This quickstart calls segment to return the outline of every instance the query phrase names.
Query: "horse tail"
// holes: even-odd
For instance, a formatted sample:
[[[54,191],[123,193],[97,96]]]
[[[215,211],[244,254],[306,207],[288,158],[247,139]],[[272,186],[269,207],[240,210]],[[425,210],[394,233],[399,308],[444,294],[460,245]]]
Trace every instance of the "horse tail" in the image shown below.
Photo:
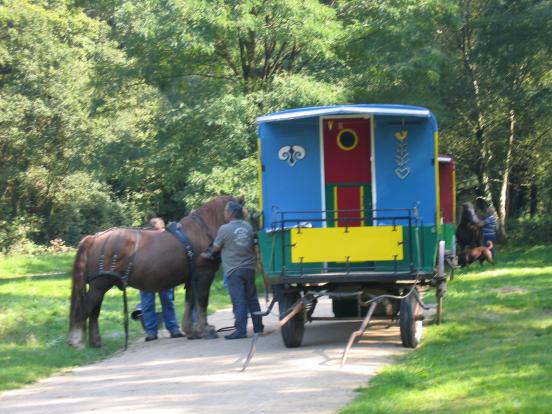
[[[71,293],[69,342],[74,345],[71,336],[74,335],[74,330],[78,328],[83,329],[85,318],[85,305],[84,301],[86,281],[85,274],[87,259],[87,249],[93,244],[94,236],[86,236],[79,244],[72,270],[72,289]]]

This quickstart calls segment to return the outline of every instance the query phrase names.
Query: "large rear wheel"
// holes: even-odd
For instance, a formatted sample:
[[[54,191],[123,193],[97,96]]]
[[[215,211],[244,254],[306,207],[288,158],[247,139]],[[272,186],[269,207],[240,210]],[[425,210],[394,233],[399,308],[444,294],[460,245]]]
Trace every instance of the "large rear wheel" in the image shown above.
[[[414,287],[414,291],[406,298],[401,300],[400,307],[400,330],[401,340],[404,347],[412,348],[416,348],[421,340],[423,327],[421,315],[422,313],[421,307],[416,299],[417,290]]]
[[[283,341],[286,347],[290,348],[299,347],[302,343],[304,334],[305,318],[305,313],[302,309],[299,313],[292,317],[286,324],[282,326],[281,332]],[[283,292],[280,297],[279,304],[279,308],[280,314],[279,319],[281,320],[289,313],[300,298],[300,293],[296,291],[290,292]]]

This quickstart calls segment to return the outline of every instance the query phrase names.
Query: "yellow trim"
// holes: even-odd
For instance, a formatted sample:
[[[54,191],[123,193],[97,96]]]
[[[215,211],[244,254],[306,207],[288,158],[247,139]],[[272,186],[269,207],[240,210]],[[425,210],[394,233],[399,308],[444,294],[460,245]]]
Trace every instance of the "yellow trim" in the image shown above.
[[[338,221],[337,223],[338,217],[338,191],[337,186],[334,186],[333,190],[334,200],[334,223],[335,227],[338,227]]]
[[[436,226],[437,234],[440,238],[441,221],[440,202],[440,191],[439,168],[439,136],[437,130],[434,134],[434,138],[435,152],[434,157],[435,163],[435,171],[436,195]]]
[[[338,134],[336,138],[336,140],[338,147],[345,151],[350,151],[357,147],[359,140],[358,135],[355,130],[348,128],[341,130]],[[346,147],[341,144],[340,140],[341,136],[346,132],[349,132],[353,134],[354,140],[354,144],[350,147]]]
[[[452,182],[453,202],[453,214],[452,221],[455,225],[456,223],[456,174],[454,166],[454,164],[453,163],[452,178]]]
[[[364,224],[364,186],[362,185],[360,185],[359,194],[360,192],[360,208],[361,226],[365,225]]]
[[[296,228],[291,230],[291,246],[292,263],[341,262],[353,262],[403,260],[403,226],[369,226],[367,227],[357,227],[309,228]]]
[[[258,201],[260,213],[264,212],[263,211],[263,205],[262,182],[262,173],[261,150],[261,141],[259,137],[257,140],[257,160],[258,166],[257,170],[258,176]],[[263,213],[261,214],[259,224],[262,229],[263,227]]]

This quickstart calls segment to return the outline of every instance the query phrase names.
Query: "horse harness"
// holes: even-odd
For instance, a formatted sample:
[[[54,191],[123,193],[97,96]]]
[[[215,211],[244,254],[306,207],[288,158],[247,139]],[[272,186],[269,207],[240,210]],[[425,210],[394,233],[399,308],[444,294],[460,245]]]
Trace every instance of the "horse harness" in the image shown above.
[[[175,222],[170,222],[166,229],[170,233],[181,243],[185,251],[188,263],[190,270],[191,278],[192,280],[195,273],[195,268],[193,247],[190,239],[187,234],[179,223]]]
[[[141,229],[128,229],[133,231],[136,235],[133,253],[130,257],[124,274],[121,274],[115,270],[120,253],[120,251],[124,237],[120,236],[116,239],[114,251],[111,257],[111,261],[109,269],[105,269],[106,247],[114,233],[111,233],[104,242],[101,248],[97,271],[88,275],[86,282],[89,284],[94,280],[101,277],[108,276],[115,278],[117,287],[123,292],[125,342],[124,350],[128,348],[129,327],[128,312],[128,303],[126,290],[128,283],[138,251],[141,235]],[[196,295],[196,285],[194,255],[193,247],[190,238],[179,223],[172,222],[167,226],[166,230],[178,240],[185,250],[186,256],[190,271],[190,280],[194,297]],[[189,216],[193,221],[200,225],[212,243],[214,239],[210,233],[207,225],[201,216],[193,213]]]
[[[214,240],[214,237],[212,236],[206,223],[202,217],[196,213],[191,213],[189,217],[195,222],[200,225],[210,240],[211,244]]]
[[[100,256],[98,266],[98,271],[91,274],[87,275],[87,283],[89,283],[93,280],[105,276],[111,276],[117,279],[117,287],[124,292],[127,286],[129,277],[132,271],[133,265],[136,258],[141,237],[140,229],[132,229],[136,236],[133,253],[130,257],[124,274],[122,275],[115,270],[119,256],[121,247],[124,237],[118,237],[115,242],[115,248],[112,256],[111,257],[111,264],[109,270],[105,270],[105,253],[106,247],[113,234],[110,234],[103,244],[101,248]]]
[[[111,257],[111,264],[109,270],[104,269],[105,261],[105,253],[106,247],[113,234],[113,233],[110,234],[102,245],[100,255],[98,266],[98,271],[91,274],[87,275],[87,283],[90,284],[90,282],[100,277],[109,276],[113,277],[117,280],[116,285],[123,293],[124,321],[125,342],[124,349],[125,351],[128,347],[129,330],[128,309],[128,302],[126,289],[128,284],[128,280],[133,268],[133,265],[136,258],[141,237],[141,230],[137,229],[131,229],[136,235],[133,252],[130,257],[124,274],[122,275],[115,270],[119,256],[121,247],[124,237],[120,236],[116,239],[114,251]]]
[[[184,248],[190,272],[190,277],[189,277],[193,302],[197,296],[197,287],[196,268],[194,260],[194,253],[192,244],[190,239],[183,227],[177,222],[171,222],[165,229],[176,238]],[[193,213],[189,216],[193,221],[199,224],[206,233],[210,240],[214,241],[205,222],[199,215]]]

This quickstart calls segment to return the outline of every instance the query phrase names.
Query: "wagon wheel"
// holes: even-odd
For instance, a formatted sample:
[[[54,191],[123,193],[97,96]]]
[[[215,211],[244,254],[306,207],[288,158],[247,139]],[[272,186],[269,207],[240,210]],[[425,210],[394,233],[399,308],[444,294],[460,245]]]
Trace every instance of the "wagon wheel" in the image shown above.
[[[416,348],[421,340],[423,328],[422,319],[422,309],[416,298],[418,292],[415,287],[414,290],[407,298],[401,300],[400,305],[400,316],[399,320],[400,324],[400,330],[401,340],[404,347]]]
[[[442,320],[444,296],[445,296],[447,285],[447,281],[445,271],[445,241],[440,241],[438,247],[437,270],[436,276],[435,278],[437,282],[436,287],[436,299],[437,305],[436,320],[437,324],[440,324]]]
[[[293,317],[281,328],[282,338],[286,347],[290,348],[299,347],[302,343],[304,334],[305,316],[305,312],[303,310]],[[292,292],[285,292],[281,294],[279,302],[280,320],[284,318],[287,312],[300,298],[299,292],[294,291]]]

